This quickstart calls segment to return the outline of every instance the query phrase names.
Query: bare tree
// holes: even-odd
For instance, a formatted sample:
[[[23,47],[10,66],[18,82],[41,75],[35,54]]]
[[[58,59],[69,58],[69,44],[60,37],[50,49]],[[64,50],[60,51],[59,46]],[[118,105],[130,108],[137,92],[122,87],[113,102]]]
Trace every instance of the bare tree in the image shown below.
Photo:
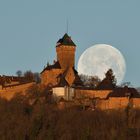
[[[90,76],[81,74],[80,77],[80,78],[83,82],[84,85],[88,87],[96,87],[101,81],[98,76]]]
[[[30,70],[29,70],[25,72],[24,75],[25,79],[28,81],[34,81],[34,75],[32,71]]]
[[[22,76],[22,71],[20,70],[19,69],[16,73],[17,76],[20,77]]]
[[[125,82],[121,84],[121,87],[125,87],[125,86],[129,87],[133,87],[131,83],[132,82]]]
[[[36,83],[40,83],[41,81],[40,74],[37,72],[32,75],[34,75],[34,79]]]

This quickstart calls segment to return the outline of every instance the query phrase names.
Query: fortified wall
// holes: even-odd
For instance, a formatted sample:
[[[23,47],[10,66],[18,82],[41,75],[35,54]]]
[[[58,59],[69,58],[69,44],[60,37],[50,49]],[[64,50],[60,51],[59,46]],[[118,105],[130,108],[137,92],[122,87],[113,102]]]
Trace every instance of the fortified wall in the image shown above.
[[[93,98],[97,98],[104,99],[108,97],[106,96],[110,95],[108,94],[112,92],[112,90],[102,90],[88,89],[75,89],[75,96],[76,98],[80,98],[84,97],[82,98],[86,97],[90,98],[88,97]]]
[[[92,98],[95,102],[95,108],[102,109],[102,110],[111,109],[123,109],[129,106],[133,107],[134,108],[139,108],[140,110],[140,96],[138,92],[133,88],[127,88],[129,89],[124,88],[120,88],[117,90],[91,90],[79,89],[75,89],[75,97],[78,98]]]
[[[109,109],[124,109],[129,106],[130,106],[136,109],[140,109],[140,97],[139,93],[132,88],[132,89],[130,88],[126,93],[122,91],[127,91],[123,89],[125,88],[121,88],[121,96],[120,93],[119,95],[120,91],[108,90],[102,90],[88,89],[72,88],[68,87],[64,87],[58,88],[60,87],[56,87],[52,89],[55,96],[56,97],[62,98],[67,101],[71,101],[76,102],[74,101],[78,100],[83,104],[86,106],[92,107],[94,109],[108,110]],[[129,95],[128,93],[129,90]]]
[[[52,86],[57,84],[58,82],[56,77],[60,74],[62,73],[62,69],[49,69],[51,70],[46,70],[43,72],[42,73],[41,77],[42,76],[41,82],[47,86]]]
[[[104,99],[102,100],[98,100],[97,105],[96,107],[103,110],[112,109],[125,109],[129,104],[132,108],[139,109],[140,109],[140,98],[131,98],[131,99],[127,97],[121,97],[117,98],[115,97],[114,98]]]
[[[103,110],[110,109],[123,109],[127,107],[130,102],[128,97],[117,97],[119,98],[114,97],[112,98],[100,100],[97,101],[97,106],[96,107]]]

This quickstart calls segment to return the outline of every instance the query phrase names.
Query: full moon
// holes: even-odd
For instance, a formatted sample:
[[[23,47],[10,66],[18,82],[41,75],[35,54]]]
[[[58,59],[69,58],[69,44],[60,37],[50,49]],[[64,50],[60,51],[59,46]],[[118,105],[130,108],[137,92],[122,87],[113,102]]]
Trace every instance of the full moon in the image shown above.
[[[110,45],[102,44],[98,44],[93,46],[92,46],[84,51],[80,57],[78,61],[78,70],[79,74],[82,74],[92,76],[98,76],[101,80],[105,77],[105,73],[110,69],[112,69],[116,78],[117,82],[117,84],[120,84],[122,81],[125,75],[126,69],[126,65],[125,60],[122,54],[119,50],[114,47]]]

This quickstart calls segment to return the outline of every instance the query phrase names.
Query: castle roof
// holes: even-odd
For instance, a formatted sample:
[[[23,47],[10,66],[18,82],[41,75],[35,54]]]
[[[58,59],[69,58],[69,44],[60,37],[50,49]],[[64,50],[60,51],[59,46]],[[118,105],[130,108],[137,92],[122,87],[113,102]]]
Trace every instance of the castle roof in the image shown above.
[[[67,33],[66,32],[62,38],[58,40],[56,47],[59,47],[61,45],[74,46],[76,46],[74,42],[72,40],[70,36],[69,37]]]
[[[135,88],[131,88],[125,87],[124,88],[120,87],[121,88],[116,88],[112,91],[114,92],[112,92],[107,96],[110,97],[128,97],[128,96],[132,98],[140,98],[140,95]]]
[[[73,84],[73,86],[83,86],[83,83],[78,74],[76,74],[75,77]]]
[[[64,72],[58,75],[57,78],[60,78],[59,82],[57,86],[69,86],[69,84],[66,79],[67,74],[69,70],[69,68],[67,68]],[[78,77],[78,72],[76,71],[74,67],[72,67],[73,73],[74,71],[75,78],[72,85],[75,86],[79,86],[83,85],[83,84],[79,76]]]
[[[41,73],[42,73],[47,70],[56,69],[61,69],[60,63],[58,61],[56,62],[52,65],[47,65],[49,66],[45,67]]]
[[[59,74],[61,75],[58,75],[57,79],[59,76],[60,80],[57,86],[63,87],[64,86],[69,86],[68,82],[66,80],[64,75],[63,74]]]

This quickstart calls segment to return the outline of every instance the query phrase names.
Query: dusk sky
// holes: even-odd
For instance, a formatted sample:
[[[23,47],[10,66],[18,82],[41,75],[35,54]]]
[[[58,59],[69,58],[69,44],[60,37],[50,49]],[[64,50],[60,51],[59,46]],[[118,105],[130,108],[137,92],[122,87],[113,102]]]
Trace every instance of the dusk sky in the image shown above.
[[[0,73],[2,75],[15,75],[17,70],[23,70],[21,71],[31,70],[34,72],[41,72],[49,60],[51,64],[56,57],[55,47],[57,40],[63,36],[67,29],[66,23],[68,19],[69,25],[68,33],[77,46],[76,55],[76,65],[79,58],[83,51],[89,47],[95,44],[108,44],[113,46],[120,50],[124,56],[126,61],[126,73],[124,81],[129,81],[132,85],[136,86],[140,86],[140,45],[140,0],[0,0],[0,66],[1,64]]]

